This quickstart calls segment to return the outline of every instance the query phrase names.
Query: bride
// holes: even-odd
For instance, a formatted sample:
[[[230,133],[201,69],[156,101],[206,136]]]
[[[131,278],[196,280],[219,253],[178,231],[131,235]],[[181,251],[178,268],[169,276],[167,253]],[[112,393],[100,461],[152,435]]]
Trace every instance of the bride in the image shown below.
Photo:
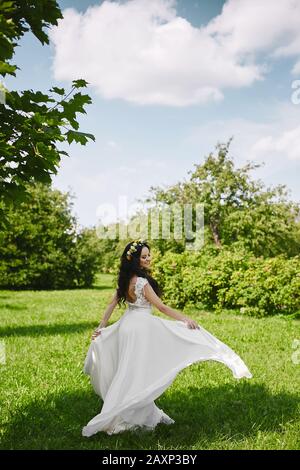
[[[102,410],[82,428],[82,435],[88,437],[100,431],[112,435],[128,430],[153,430],[158,423],[172,424],[176,422],[153,402],[170,386],[179,372],[188,366],[199,361],[213,360],[224,364],[232,371],[234,378],[239,379],[243,377],[251,378],[252,374],[239,356],[231,349],[190,318],[164,304],[161,299],[162,293],[157,283],[150,274],[150,246],[140,239],[127,244],[121,257],[118,280],[118,286],[98,328],[94,332],[84,363],[83,372],[89,375],[94,390],[103,400]],[[107,322],[117,304],[121,305],[123,301],[128,306],[121,318],[110,326],[106,327]],[[175,320],[163,319],[153,314],[152,305],[161,312]]]

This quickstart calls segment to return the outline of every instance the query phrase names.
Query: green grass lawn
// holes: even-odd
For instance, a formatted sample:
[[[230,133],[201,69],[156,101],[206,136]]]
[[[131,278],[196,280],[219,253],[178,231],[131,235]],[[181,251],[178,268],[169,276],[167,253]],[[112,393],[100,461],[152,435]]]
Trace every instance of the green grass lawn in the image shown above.
[[[113,293],[111,275],[99,275],[94,288],[62,291],[0,291],[0,347],[5,350],[6,362],[0,366],[1,380],[0,449],[217,449],[300,449],[300,428],[299,405],[300,365],[292,361],[293,340],[300,339],[299,320],[286,319],[278,317],[259,319],[225,313],[219,314],[189,310],[184,313],[195,319],[205,328],[236,351],[248,366],[254,377],[250,379],[235,380],[229,369],[223,364],[211,361],[193,364],[179,373],[171,386],[156,400],[156,404],[176,421],[171,425],[159,424],[153,432],[147,433],[126,432],[111,437],[101,432],[89,438],[82,437],[81,431],[90,419],[100,412],[102,401],[94,392],[88,377],[82,371],[83,364],[93,330],[102,318],[103,312]],[[108,324],[119,319],[125,309],[116,308]],[[156,315],[170,319],[155,310]]]

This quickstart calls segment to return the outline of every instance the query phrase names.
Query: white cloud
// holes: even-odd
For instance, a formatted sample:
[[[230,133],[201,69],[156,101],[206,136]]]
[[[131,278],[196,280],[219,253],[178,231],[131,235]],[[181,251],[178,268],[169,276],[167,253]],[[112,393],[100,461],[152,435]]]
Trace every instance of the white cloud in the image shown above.
[[[76,196],[74,203],[74,208],[80,216],[82,225],[96,224],[98,220],[100,209],[108,205],[113,209],[109,216],[111,221],[116,220],[117,217],[125,217],[128,213],[123,211],[122,206],[119,208],[120,201],[125,200],[128,208],[137,202],[138,197],[142,199],[148,194],[150,185],[160,184],[162,180],[162,170],[166,173],[168,169],[166,163],[161,160],[156,161],[145,158],[137,158],[133,164],[128,163],[117,165],[116,161],[112,167],[110,159],[107,159],[108,165],[102,164],[100,160],[95,161],[94,157],[87,157],[83,159],[82,156],[77,156],[73,155],[71,159],[66,159],[62,160],[59,173],[53,177],[53,186],[63,191],[70,189]],[[105,155],[102,161],[106,161]]]
[[[96,150],[91,148],[83,158],[83,151],[74,150],[71,158],[62,159],[59,172],[54,178],[55,186],[64,191],[69,184],[76,195],[75,208],[80,216],[81,223],[88,225],[97,223],[97,207],[108,202],[118,208],[119,197],[126,197],[129,205],[137,199],[149,195],[150,186],[168,186],[184,179],[195,163],[203,163],[205,157],[214,149],[217,142],[226,142],[230,136],[234,136],[230,149],[230,154],[239,168],[249,160],[259,163],[266,162],[263,166],[252,173],[254,178],[260,178],[269,185],[285,184],[293,190],[293,199],[300,200],[299,182],[300,158],[300,142],[299,113],[300,107],[288,102],[284,103],[278,102],[270,111],[271,119],[252,120],[243,118],[229,119],[213,119],[200,126],[196,126],[183,136],[184,129],[179,131],[175,141],[169,143],[169,151],[165,146],[158,155],[156,151],[142,152],[138,149],[126,156],[126,145],[122,145],[122,152],[117,154],[104,145]],[[258,117],[263,114],[259,108]]]
[[[292,70],[292,74],[295,75],[299,75],[300,73],[300,60],[298,61],[294,64],[294,66]]]
[[[230,154],[233,158],[237,166],[244,165],[248,160],[263,165],[254,172],[253,176],[261,178],[272,184],[272,180],[290,185],[288,174],[296,176],[300,163],[300,140],[299,107],[288,103],[277,103],[272,112],[272,119],[260,122],[242,118],[222,120],[212,120],[206,124],[193,128],[185,138],[182,145],[187,148],[189,153],[201,155],[203,157],[213,151],[217,142],[225,143],[233,135],[233,139],[230,148]],[[299,192],[294,188],[297,194],[299,199]]]
[[[55,51],[53,67],[55,78],[59,80],[69,80],[81,77],[86,79],[103,98],[110,99],[117,98],[141,105],[156,104],[174,106],[184,106],[222,100],[225,88],[251,86],[255,81],[264,79],[273,61],[284,56],[295,56],[296,61],[292,73],[298,73],[300,50],[300,2],[293,0],[227,0],[221,13],[204,26],[197,28],[176,13],[176,0],[128,0],[121,3],[106,0],[100,5],[89,7],[85,13],[80,13],[71,8],[64,10],[64,18],[49,32]]]
[[[285,157],[290,160],[300,160],[300,126],[296,126],[295,128],[286,130],[282,130],[281,135],[270,135],[260,138],[253,146],[253,152],[257,155],[265,155],[277,153],[282,157]]]
[[[222,48],[237,57],[248,54],[252,55],[256,52],[265,51],[271,53],[273,57],[278,57],[286,55],[300,55],[300,2],[296,0],[228,0],[223,7],[222,13],[212,20],[205,29],[207,33],[213,35]]]

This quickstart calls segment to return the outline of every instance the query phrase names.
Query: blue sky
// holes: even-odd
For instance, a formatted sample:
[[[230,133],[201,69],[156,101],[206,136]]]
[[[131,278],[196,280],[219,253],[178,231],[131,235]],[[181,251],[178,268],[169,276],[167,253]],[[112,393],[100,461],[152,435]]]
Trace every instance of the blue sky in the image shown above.
[[[128,205],[148,195],[150,186],[166,186],[184,180],[195,163],[200,164],[209,152],[213,151],[218,141],[225,142],[232,135],[231,153],[238,167],[250,160],[264,164],[252,177],[262,179],[268,187],[280,184],[287,184],[292,199],[300,201],[299,177],[300,161],[300,104],[292,98],[292,83],[300,79],[300,7],[290,0],[271,1],[249,0],[160,0],[98,1],[60,0],[59,4],[65,17],[50,33],[50,46],[42,46],[31,33],[25,35],[16,51],[13,62],[21,68],[15,77],[8,77],[3,81],[9,89],[31,89],[45,91],[56,85],[69,90],[73,79],[85,78],[90,84],[86,91],[94,103],[86,107],[87,115],[79,116],[80,130],[95,134],[96,142],[90,141],[86,146],[62,144],[58,147],[67,150],[70,156],[62,160],[58,174],[53,179],[53,186],[63,191],[70,190],[75,196],[73,211],[82,227],[96,225],[103,204],[112,204],[117,210],[120,197],[126,199]]]

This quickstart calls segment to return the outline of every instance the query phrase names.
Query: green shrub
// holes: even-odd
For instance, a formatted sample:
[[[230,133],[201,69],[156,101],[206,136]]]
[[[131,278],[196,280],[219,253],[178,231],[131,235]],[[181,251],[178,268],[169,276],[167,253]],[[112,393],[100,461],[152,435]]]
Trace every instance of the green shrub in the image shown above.
[[[69,194],[63,194],[57,190],[53,190],[47,185],[39,184],[33,185],[28,185],[29,200],[21,203],[17,210],[6,206],[5,211],[9,225],[0,233],[0,287],[10,289],[54,289],[80,287],[88,287],[92,285],[95,274],[99,269],[101,254],[95,229],[85,229],[77,230],[76,218],[71,215],[70,204],[68,199]]]
[[[168,253],[158,259],[155,265],[155,277],[163,287],[165,295],[164,300],[175,308],[181,309],[187,305],[191,305],[199,308],[224,309],[238,309],[240,313],[255,316],[263,316],[277,314],[292,314],[300,310],[300,260],[298,256],[287,259],[282,255],[272,258],[256,258],[252,253],[241,247],[235,247],[234,249],[224,248],[204,250],[198,253],[188,252],[180,254]]]
[[[227,306],[235,308],[239,308],[241,313],[245,313],[257,316],[271,315],[276,313],[291,314],[300,309],[300,261],[298,256],[286,260],[283,254],[273,258],[265,259],[261,257],[253,260],[246,270],[238,270],[232,273],[230,285],[223,298],[219,303],[220,307]]]

